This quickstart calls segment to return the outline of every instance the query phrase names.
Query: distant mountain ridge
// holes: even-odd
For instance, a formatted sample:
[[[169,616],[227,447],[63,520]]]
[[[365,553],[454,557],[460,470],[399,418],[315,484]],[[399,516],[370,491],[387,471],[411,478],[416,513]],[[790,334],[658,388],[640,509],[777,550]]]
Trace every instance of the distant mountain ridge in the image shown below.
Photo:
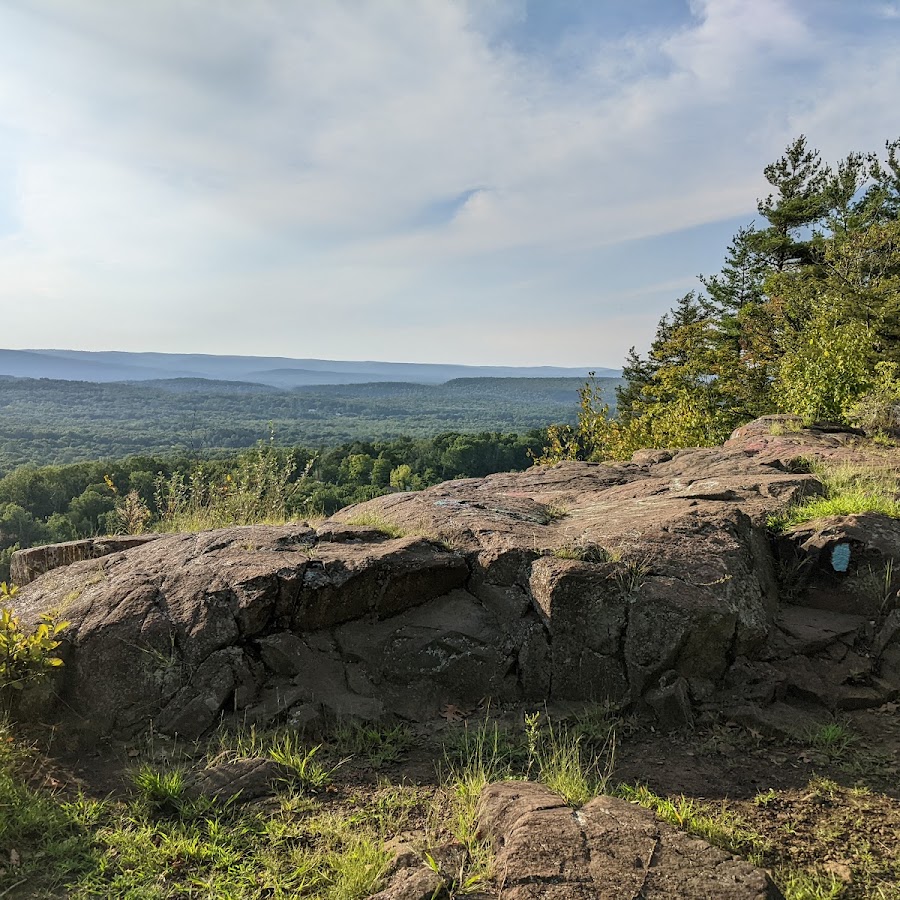
[[[0,376],[99,382],[165,380],[179,378],[200,378],[218,381],[238,381],[288,388],[309,385],[354,384],[384,381],[401,381],[422,384],[441,384],[456,378],[585,378],[591,370],[599,377],[619,377],[622,370],[603,367],[563,367],[543,366],[525,367],[303,359],[274,357],[111,351],[86,351],[47,349],[0,350]]]

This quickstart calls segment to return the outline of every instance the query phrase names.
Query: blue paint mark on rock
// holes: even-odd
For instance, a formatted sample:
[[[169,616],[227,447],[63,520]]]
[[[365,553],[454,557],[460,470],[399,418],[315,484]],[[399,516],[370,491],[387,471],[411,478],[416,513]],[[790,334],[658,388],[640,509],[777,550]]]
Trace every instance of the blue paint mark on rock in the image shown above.
[[[831,554],[831,564],[834,571],[843,573],[848,571],[851,554],[849,543],[841,543],[834,547]]]

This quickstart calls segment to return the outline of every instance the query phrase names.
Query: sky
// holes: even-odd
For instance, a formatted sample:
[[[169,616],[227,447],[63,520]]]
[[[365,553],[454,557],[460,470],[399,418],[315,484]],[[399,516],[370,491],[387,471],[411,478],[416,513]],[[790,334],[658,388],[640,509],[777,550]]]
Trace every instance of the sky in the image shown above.
[[[854,150],[877,151],[900,134],[900,0],[273,0],[0,0],[0,347],[156,351],[507,365],[619,366],[630,346],[647,349],[659,317],[703,275],[716,272],[737,228],[759,220],[755,201],[769,192],[761,170],[801,133],[832,163]]]

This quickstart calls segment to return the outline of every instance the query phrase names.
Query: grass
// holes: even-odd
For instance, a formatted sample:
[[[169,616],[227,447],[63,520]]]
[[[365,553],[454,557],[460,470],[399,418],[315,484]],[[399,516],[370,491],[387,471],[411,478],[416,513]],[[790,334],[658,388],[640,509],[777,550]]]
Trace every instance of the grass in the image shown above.
[[[380,769],[399,762],[415,742],[414,735],[408,725],[400,724],[391,726],[353,721],[338,724],[333,731],[333,742],[342,753],[363,760],[375,769]]]
[[[648,557],[623,559],[616,568],[614,576],[620,591],[626,596],[639,591],[652,571],[652,563]]]
[[[884,563],[880,570],[873,569],[871,565],[867,566],[865,571],[860,571],[858,576],[860,589],[878,611],[880,615],[887,615],[898,603],[898,591],[895,585],[897,575],[894,558],[889,558]]]
[[[620,551],[607,549],[598,544],[590,543],[576,543],[558,548],[552,551],[552,555],[556,558],[574,560],[598,564],[621,561],[622,555]]]
[[[15,740],[8,725],[0,724],[0,844],[11,856],[0,862],[0,896],[25,896],[14,892],[27,884],[29,897],[129,897],[138,898],[211,897],[227,899],[312,897],[322,900],[363,900],[379,887],[390,857],[383,845],[397,816],[379,791],[355,797],[351,808],[338,810],[286,786],[267,809],[225,802],[185,800],[185,773],[180,769],[157,769],[145,764],[133,776],[133,795],[100,801],[29,787],[38,756]],[[275,755],[281,747],[286,762],[316,759],[285,736],[270,743]]]
[[[61,787],[39,753],[16,738],[8,725],[0,724],[0,896],[94,898],[299,898],[303,900],[362,900],[381,888],[390,855],[384,843],[399,833],[410,835],[423,861],[439,873],[450,898],[497,893],[491,844],[478,832],[477,803],[486,783],[513,778],[545,782],[577,807],[603,791],[646,807],[672,825],[769,868],[788,900],[900,900],[900,849],[893,839],[900,821],[897,804],[863,786],[850,788],[826,777],[815,777],[794,789],[764,789],[750,799],[715,802],[655,791],[642,784],[613,784],[617,733],[629,733],[611,710],[598,707],[559,722],[535,713],[509,726],[490,720],[449,728],[439,784],[415,785],[401,771],[395,784],[382,774],[373,779],[369,755],[401,757],[415,742],[412,731],[394,726],[339,726],[310,745],[287,730],[222,732],[207,746],[156,747],[150,739],[135,761],[131,790],[99,801]],[[269,756],[308,774],[318,766],[325,780],[289,779],[274,796],[255,804],[187,797],[187,769],[248,756]],[[862,740],[843,723],[828,723],[809,735],[809,745],[837,759],[856,756]],[[853,873],[850,883],[834,873],[837,862]]]
[[[615,731],[610,727],[600,753],[591,752],[578,728],[555,725],[548,718],[546,726],[542,727],[539,713],[525,716],[525,734],[528,758],[527,774],[535,773],[538,780],[557,793],[571,806],[581,806],[600,794],[606,792],[612,777],[615,761]]]
[[[347,760],[341,759],[332,764],[323,763],[320,754],[322,744],[307,746],[296,732],[288,730],[260,731],[253,726],[233,731],[219,731],[217,751],[210,760],[214,764],[226,759],[262,757],[270,759],[280,764],[290,771],[290,785],[306,792],[313,793],[327,788],[336,772]]]
[[[177,471],[167,477],[161,474],[156,478],[154,500],[159,513],[156,520],[149,524],[152,530],[163,532],[199,531],[225,527],[258,524],[282,525],[288,521],[287,512],[309,474],[316,457],[311,458],[299,476],[292,460],[281,453],[270,441],[239,455],[232,471],[221,478],[210,477],[201,464],[186,476]],[[146,516],[140,515],[141,531],[149,518],[149,510],[144,509]],[[123,498],[117,497],[117,511],[123,512]]]
[[[716,806],[682,796],[666,797],[657,795],[643,784],[632,785],[620,785],[616,792],[621,797],[653,811],[660,818],[676,828],[696,834],[720,849],[743,856],[758,865],[762,865],[772,844],[737,814],[724,805]]]
[[[183,772],[179,769],[174,769],[167,771],[160,771],[150,766],[145,764],[134,775],[133,782],[139,793],[153,812],[164,814],[171,814],[179,812],[183,802],[186,784]]]
[[[539,713],[526,715],[522,729],[501,728],[498,723],[486,720],[473,727],[465,726],[459,736],[445,748],[445,775],[442,783],[443,803],[438,805],[436,815],[465,852],[451,873],[432,856],[435,870],[441,874],[452,897],[484,887],[492,875],[493,851],[478,831],[477,806],[482,791],[488,783],[511,779],[537,780],[558,793],[572,806],[580,806],[606,790],[612,776],[615,753],[615,733],[612,722],[604,710],[602,717],[588,716],[567,725],[557,725]],[[602,735],[599,751],[593,749]]]
[[[492,876],[493,851],[488,840],[482,837],[478,829],[477,806],[482,790],[490,783],[515,777],[524,758],[521,739],[495,722],[484,721],[472,728],[465,724],[460,740],[445,749],[446,774],[443,779],[441,800],[435,807],[429,829],[433,840],[445,828],[464,851],[451,871],[447,871],[432,853],[428,853],[429,865],[443,878],[447,890],[457,894],[469,892],[486,884]]]
[[[774,436],[782,436],[787,434],[800,433],[803,425],[802,420],[797,416],[792,418],[787,418],[770,422],[769,427],[769,433]]]
[[[823,487],[823,495],[805,499],[791,506],[783,512],[769,517],[768,526],[776,532],[783,532],[797,525],[819,518],[875,512],[900,519],[900,482],[897,475],[872,467],[845,464],[838,466],[816,463],[811,466],[812,473],[817,475]]]
[[[358,514],[346,521],[346,525],[370,527],[391,538],[399,538],[407,536],[410,533],[405,529],[389,521],[382,516],[370,512]]]
[[[811,748],[824,754],[833,761],[842,759],[847,753],[858,741],[858,736],[851,731],[845,724],[838,722],[830,722],[811,730],[807,737],[807,742]]]
[[[559,520],[566,517],[570,514],[570,509],[567,505],[560,503],[550,503],[546,505],[544,510],[546,518],[545,524],[549,524],[550,522]]]

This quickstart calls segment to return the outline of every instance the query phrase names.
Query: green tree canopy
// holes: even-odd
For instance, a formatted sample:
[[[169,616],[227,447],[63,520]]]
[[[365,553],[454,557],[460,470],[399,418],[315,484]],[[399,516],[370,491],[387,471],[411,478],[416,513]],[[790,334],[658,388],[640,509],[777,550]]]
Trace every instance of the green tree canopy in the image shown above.
[[[629,351],[615,419],[593,398],[591,385],[584,386],[578,426],[551,428],[543,459],[626,457],[640,446],[675,447],[719,444],[737,426],[762,414],[781,412],[801,414],[806,420],[825,419],[844,421],[876,387],[882,397],[895,394],[880,363],[900,363],[900,140],[886,142],[886,157],[856,152],[830,167],[801,135],[763,172],[773,191],[757,205],[764,227],[752,223],[739,230],[727,251],[721,272],[699,279],[703,288],[686,294],[662,317],[647,355]]]

